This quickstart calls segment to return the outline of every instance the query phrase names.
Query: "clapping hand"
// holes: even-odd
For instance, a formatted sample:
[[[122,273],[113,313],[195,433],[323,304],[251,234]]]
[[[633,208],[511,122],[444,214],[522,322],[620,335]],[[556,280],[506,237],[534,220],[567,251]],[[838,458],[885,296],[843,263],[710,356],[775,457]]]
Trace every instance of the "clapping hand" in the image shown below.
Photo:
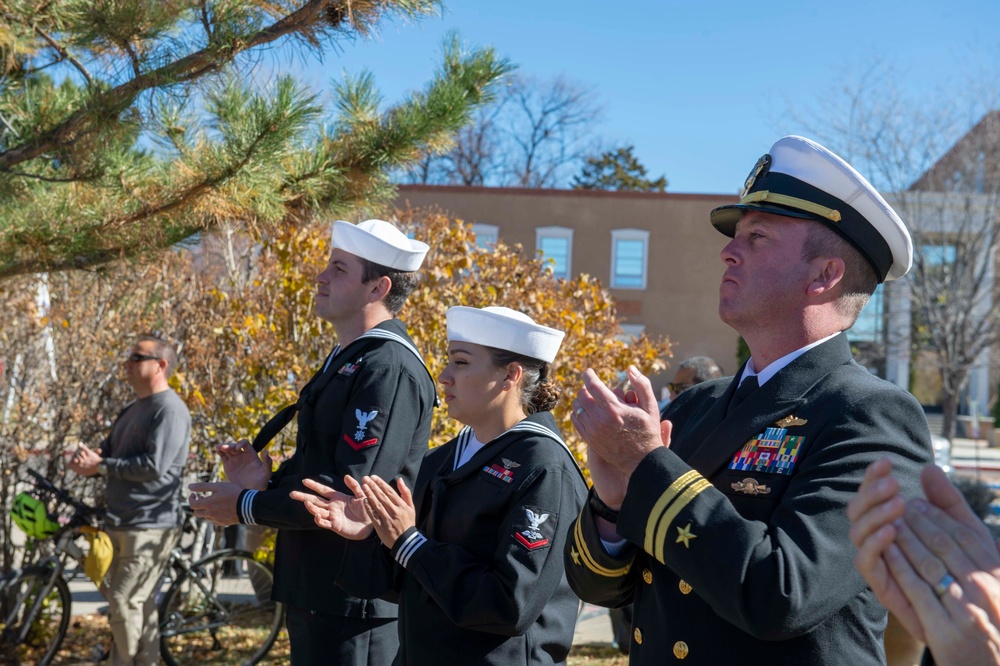
[[[391,548],[405,531],[415,525],[415,510],[411,493],[402,478],[397,479],[398,494],[390,485],[377,476],[366,477],[362,479],[362,489],[365,499],[364,505],[373,526],[380,539],[386,547]]]
[[[303,502],[307,510],[312,514],[317,525],[334,532],[350,540],[361,540],[370,536],[373,531],[372,523],[364,506],[365,497],[358,482],[349,476],[345,476],[344,481],[354,496],[343,493],[311,479],[304,479],[302,483],[316,494],[299,491],[290,492],[290,498]]]
[[[265,490],[272,473],[272,461],[266,450],[259,454],[248,440],[244,439],[236,443],[220,445],[215,449],[222,462],[227,481],[234,483],[245,489]]]

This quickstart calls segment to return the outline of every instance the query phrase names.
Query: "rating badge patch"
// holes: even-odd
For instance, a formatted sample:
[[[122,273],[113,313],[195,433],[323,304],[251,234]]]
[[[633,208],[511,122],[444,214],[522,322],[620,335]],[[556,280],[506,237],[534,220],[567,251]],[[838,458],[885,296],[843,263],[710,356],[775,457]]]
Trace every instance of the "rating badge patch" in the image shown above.
[[[556,520],[549,521],[551,514],[536,507],[525,506],[523,518],[515,522],[515,532],[513,536],[516,542],[529,551],[533,551],[548,546],[554,533]]]
[[[378,438],[366,438],[368,425],[380,414],[377,410],[373,410],[366,412],[356,408],[355,414],[358,421],[358,425],[353,438],[349,435],[345,433],[343,436],[344,440],[356,451],[378,445]]]

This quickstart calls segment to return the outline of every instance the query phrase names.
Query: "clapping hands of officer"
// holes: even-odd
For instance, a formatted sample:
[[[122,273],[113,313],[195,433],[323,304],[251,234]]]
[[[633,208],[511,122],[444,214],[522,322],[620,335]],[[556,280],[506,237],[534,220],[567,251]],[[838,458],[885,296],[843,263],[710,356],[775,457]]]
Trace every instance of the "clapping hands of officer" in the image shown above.
[[[344,482],[354,495],[345,494],[311,479],[304,479],[303,484],[314,493],[295,491],[289,494],[291,498],[303,502],[318,526],[333,531],[349,540],[361,540],[370,536],[373,531],[372,522],[364,505],[365,497],[360,485],[351,476],[345,476]]]
[[[1000,664],[1000,553],[987,528],[971,510],[960,493],[940,469],[932,465],[923,468],[921,480],[927,500],[915,499],[904,501],[899,495],[899,485],[891,475],[891,465],[886,458],[869,466],[857,495],[848,507],[848,515],[852,521],[851,538],[858,548],[855,564],[879,600],[894,613],[913,635],[927,644],[938,664]]]
[[[611,507],[617,509],[623,500],[631,474],[642,459],[654,449],[669,445],[671,424],[667,420],[661,423],[656,399],[649,380],[635,366],[629,366],[626,373],[633,390],[611,389],[603,383],[593,370],[589,369],[583,375],[584,384],[579,390],[573,404],[572,421],[581,438],[588,444],[588,461],[594,483],[602,500]]]

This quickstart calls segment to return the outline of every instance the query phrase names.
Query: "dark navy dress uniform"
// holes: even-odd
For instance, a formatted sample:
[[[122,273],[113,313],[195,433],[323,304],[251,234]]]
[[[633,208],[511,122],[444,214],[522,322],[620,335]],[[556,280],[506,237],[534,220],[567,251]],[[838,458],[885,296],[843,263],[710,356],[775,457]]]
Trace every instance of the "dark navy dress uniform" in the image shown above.
[[[904,496],[919,493],[919,469],[932,460],[928,428],[921,407],[910,394],[874,376],[853,361],[845,334],[840,334],[798,357],[730,411],[737,379],[713,380],[690,388],[668,407],[663,417],[673,422],[672,443],[647,455],[633,473],[617,524],[618,533],[631,543],[616,557],[609,556],[601,544],[590,507],[583,510],[566,548],[567,574],[574,590],[587,602],[613,607],[636,601],[630,664],[848,664],[855,666],[885,663],[882,637],[887,615],[854,567],[846,506],[860,484],[865,468],[879,457],[890,456]]]
[[[574,459],[560,438],[552,414],[543,412],[530,416],[474,454],[470,461],[454,469],[472,429],[466,428],[452,441],[427,453],[413,491],[418,525],[404,533],[389,552],[384,546],[373,561],[373,573],[362,578],[339,576],[341,584],[359,594],[385,594],[391,587],[399,601],[400,653],[395,663],[420,666],[448,664],[509,666],[564,663],[572,642],[579,601],[567,585],[561,553],[572,523],[586,499],[586,485]]]
[[[412,480],[427,449],[436,390],[401,321],[388,319],[337,353],[325,371],[321,370],[302,391],[299,402],[297,441],[295,453],[273,474],[268,491],[243,491],[237,504],[240,522],[278,527],[273,598],[295,609],[356,620],[395,619],[397,606],[384,600],[356,598],[346,593],[334,583],[337,574],[350,576],[358,564],[348,558],[347,540],[330,531],[319,528],[303,504],[288,497],[291,490],[303,490],[302,479],[308,477],[347,493],[344,475],[360,478],[365,475]],[[354,648],[338,644],[351,640],[354,628],[337,637],[318,637],[330,647],[324,654],[306,655],[296,661],[321,664],[351,663],[332,656],[337,649],[349,654]],[[390,626],[391,645],[379,648],[382,653],[395,654],[395,630]],[[356,651],[363,657],[369,646]]]

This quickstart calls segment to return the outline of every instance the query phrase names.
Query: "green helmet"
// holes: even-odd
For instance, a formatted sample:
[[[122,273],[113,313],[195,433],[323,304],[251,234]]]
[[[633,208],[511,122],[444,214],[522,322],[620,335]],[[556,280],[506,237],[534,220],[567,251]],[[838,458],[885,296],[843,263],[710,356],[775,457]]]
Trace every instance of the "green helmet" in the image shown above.
[[[11,516],[14,522],[27,536],[37,539],[44,539],[53,535],[60,527],[54,516],[50,515],[44,502],[37,498],[25,492],[20,492],[15,498],[11,510]]]

